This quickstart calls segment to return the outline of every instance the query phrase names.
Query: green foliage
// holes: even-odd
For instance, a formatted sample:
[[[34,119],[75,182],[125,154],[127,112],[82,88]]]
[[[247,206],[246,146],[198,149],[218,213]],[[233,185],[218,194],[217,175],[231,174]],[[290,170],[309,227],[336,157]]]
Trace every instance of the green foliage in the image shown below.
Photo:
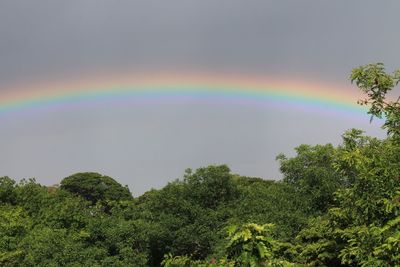
[[[250,222],[261,224],[272,223],[275,225],[274,230],[274,234],[278,237],[284,240],[290,240],[307,224],[307,214],[308,208],[305,204],[306,198],[298,194],[293,186],[283,182],[266,181],[266,180],[243,177],[234,177],[239,191],[239,196],[229,207],[230,214],[229,224],[241,225]]]
[[[336,150],[330,143],[326,145],[315,145],[317,146],[302,145],[296,148],[297,155],[292,158],[288,158],[283,154],[276,156],[280,163],[280,169],[284,176],[283,181],[288,184],[293,186],[296,192],[297,197],[308,199],[307,207],[310,214],[325,212],[333,203],[334,197],[334,193],[345,184],[345,180],[341,174],[335,170],[334,165]]]
[[[386,266],[387,262],[391,262],[395,265],[399,263],[395,252],[398,247],[396,236],[398,232],[397,222],[400,214],[398,199],[400,180],[400,148],[396,143],[389,139],[382,141],[362,136],[361,133],[353,130],[344,134],[344,144],[338,148],[338,152],[335,161],[335,168],[346,177],[351,177],[352,183],[349,187],[340,188],[335,194],[336,207],[331,207],[326,215],[315,221],[310,221],[309,226],[301,231],[298,237],[299,243],[299,252],[298,261],[317,266],[336,266],[340,264],[354,266]]]
[[[233,199],[237,196],[237,191],[233,183],[229,168],[225,165],[220,166],[209,166],[206,168],[199,168],[193,173],[191,169],[187,169],[184,176],[185,190],[185,194],[193,201],[201,205],[205,208],[215,209],[220,203],[227,202]]]
[[[279,251],[281,244],[272,238],[272,224],[260,225],[249,223],[239,227],[235,226],[228,227],[228,236],[223,257],[219,259],[213,258],[205,260],[194,260],[187,256],[173,256],[170,253],[165,255],[161,265],[168,267],[184,267],[188,266],[207,267],[213,267],[222,266],[220,267],[251,266],[257,267],[262,266],[280,266],[285,267],[294,265],[287,261],[277,258],[277,252]]]
[[[87,172],[85,173],[77,173],[65,178],[61,181],[60,188],[82,197],[87,200],[92,202],[94,204],[99,201],[122,200],[128,200],[132,198],[131,194],[128,188],[123,186],[110,177],[99,174],[97,173]]]
[[[39,227],[32,230],[21,243],[20,246],[24,251],[24,255],[21,261],[22,266],[66,266],[74,264],[77,265],[93,264],[92,258],[87,256],[84,248],[80,242],[77,242],[76,237],[68,233],[68,229],[53,229],[46,227]]]
[[[0,204],[4,204],[7,203],[11,204],[15,204],[16,197],[15,186],[16,185],[15,181],[6,176],[4,177],[0,177]]]
[[[1,205],[0,208],[0,266],[16,266],[18,263],[20,258],[24,252],[19,246],[19,244],[21,241],[30,230],[32,223],[28,216],[21,207],[17,206],[5,205]]]
[[[50,197],[49,193],[46,187],[41,185],[37,183],[35,179],[30,179],[28,180],[22,179],[15,188],[16,196],[15,202],[19,205],[22,206],[27,213],[31,216],[36,216],[40,214],[40,211],[45,210],[50,204],[48,201]]]
[[[194,172],[187,169],[182,180],[178,180],[170,183],[161,190],[148,193],[138,199],[139,203],[138,208],[143,211],[137,215],[144,220],[153,224],[152,230],[150,232],[150,239],[151,263],[155,265],[159,264],[162,260],[165,254],[170,253],[174,255],[190,255],[195,259],[203,259],[210,254],[221,238],[219,233],[226,225],[226,221],[229,215],[226,206],[231,202],[236,199],[238,195],[237,188],[233,180],[233,176],[227,166],[223,165],[219,166],[212,166],[198,169]]]
[[[194,266],[199,267],[203,264],[202,261],[198,260],[192,260],[190,257],[186,256],[175,256],[175,257],[171,254],[170,253],[165,255],[163,261],[161,262],[162,266],[169,267],[189,267]]]
[[[339,254],[342,247],[342,240],[339,234],[335,231],[326,215],[324,216],[310,219],[308,227],[306,227],[300,232],[296,238],[297,243],[292,252],[295,256],[295,261],[304,264],[308,266],[340,266],[341,262],[339,258]]]
[[[385,117],[385,122],[382,128],[387,129],[389,136],[393,137],[399,141],[400,135],[400,107],[399,98],[395,101],[389,100],[387,94],[400,82],[400,70],[396,70],[393,74],[386,73],[383,63],[377,63],[375,64],[370,64],[354,69],[350,77],[352,82],[355,82],[358,87],[366,94],[367,98],[359,101],[360,104],[369,106],[369,114],[371,114],[371,121],[373,116],[380,118]]]
[[[82,198],[61,189],[53,188],[49,189],[37,183],[34,179],[24,180],[17,184],[9,178],[4,178],[0,184],[0,192],[10,192],[6,204],[0,204],[0,266],[80,266],[84,265],[93,266],[146,266],[148,259],[148,245],[146,228],[140,221],[126,220],[118,214],[114,215],[104,211],[103,206],[94,205]]]
[[[298,261],[317,266],[336,266],[340,264],[346,266],[396,266],[400,265],[399,256],[399,222],[400,154],[398,124],[400,114],[397,101],[387,101],[387,94],[399,80],[399,72],[392,75],[385,72],[382,64],[372,64],[353,70],[352,78],[368,98],[360,103],[370,106],[369,114],[386,119],[383,127],[388,130],[389,138],[382,140],[365,136],[358,130],[350,130],[343,135],[343,145],[339,146],[332,165],[344,178],[348,182],[346,187],[339,188],[335,193],[335,205],[329,209],[327,214],[316,223],[312,220],[308,227],[301,231],[298,237],[299,243]]]
[[[162,189],[150,191],[137,199],[137,216],[153,225],[150,231],[150,239],[151,263],[157,266],[163,259],[164,255],[170,253],[174,255],[190,255],[191,260],[202,260],[212,255],[218,258],[223,258],[225,251],[225,228],[232,224],[240,225],[250,222],[262,224],[271,222],[277,225],[274,231],[275,235],[288,240],[296,234],[306,222],[306,213],[301,209],[302,199],[293,199],[293,189],[290,185],[254,178],[241,177],[230,173],[228,167],[223,166],[211,166],[193,171],[187,171],[182,180],[178,180],[170,183]]]
[[[251,223],[240,226],[242,227],[232,226],[228,228],[228,243],[226,248],[227,258],[235,261],[235,266],[289,266],[288,262],[276,258],[276,253],[279,249],[280,244],[272,236],[272,231],[273,225],[271,224],[259,225]]]
[[[231,260],[223,259],[215,260],[217,259],[213,258],[209,260],[194,260],[187,256],[173,256],[172,254],[168,254],[166,255],[165,255],[163,260],[161,264],[165,267],[235,267],[235,262]]]

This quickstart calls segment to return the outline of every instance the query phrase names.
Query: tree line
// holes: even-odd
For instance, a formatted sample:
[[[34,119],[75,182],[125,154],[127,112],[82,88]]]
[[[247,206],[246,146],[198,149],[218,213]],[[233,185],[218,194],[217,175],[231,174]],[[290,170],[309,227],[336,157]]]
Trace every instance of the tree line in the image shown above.
[[[171,182],[161,189],[153,189],[138,197],[133,197],[128,188],[110,177],[95,173],[78,173],[62,179],[58,186],[44,186],[32,179],[17,182],[9,177],[0,177],[0,266],[164,266],[169,267],[200,266],[400,266],[400,103],[388,96],[400,81],[400,71],[387,73],[382,63],[360,66],[352,71],[351,79],[365,94],[365,99],[359,103],[368,106],[369,116],[385,119],[383,127],[388,133],[387,138],[382,139],[366,136],[361,130],[351,129],[343,133],[341,145],[301,145],[295,148],[296,155],[290,158],[282,154],[277,156],[283,176],[281,182],[233,174],[227,165],[209,166],[195,170],[187,169],[181,178]]]

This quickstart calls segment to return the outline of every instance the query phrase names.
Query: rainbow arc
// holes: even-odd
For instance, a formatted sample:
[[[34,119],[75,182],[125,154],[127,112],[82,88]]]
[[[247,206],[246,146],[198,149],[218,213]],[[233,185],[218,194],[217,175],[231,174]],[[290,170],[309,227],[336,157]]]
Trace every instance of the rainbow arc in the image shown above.
[[[293,81],[288,81],[284,79],[234,75],[190,74],[155,74],[122,75],[107,76],[94,79],[86,79],[48,83],[43,83],[35,85],[22,85],[0,90],[0,114],[8,114],[18,111],[27,111],[31,112],[43,106],[52,106],[56,107],[61,105],[74,107],[73,103],[87,103],[106,100],[114,102],[125,101],[129,99],[143,100],[180,101],[197,100],[195,101],[236,102],[269,106],[270,105],[281,106],[286,108],[299,107],[317,111],[326,110],[334,112],[354,114],[365,113],[365,109],[356,104],[358,97],[356,89],[315,82]]]

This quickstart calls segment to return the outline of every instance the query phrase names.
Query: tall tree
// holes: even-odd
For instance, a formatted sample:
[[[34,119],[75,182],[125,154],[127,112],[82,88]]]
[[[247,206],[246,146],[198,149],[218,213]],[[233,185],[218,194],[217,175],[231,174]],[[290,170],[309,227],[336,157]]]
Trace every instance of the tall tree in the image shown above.
[[[98,173],[90,172],[86,172],[84,173],[77,173],[65,178],[61,181],[60,188],[67,191],[80,196],[87,200],[92,202],[93,204],[99,201],[118,200],[128,200],[133,198],[127,186],[123,186],[117,182],[112,178],[108,176],[104,176]]]

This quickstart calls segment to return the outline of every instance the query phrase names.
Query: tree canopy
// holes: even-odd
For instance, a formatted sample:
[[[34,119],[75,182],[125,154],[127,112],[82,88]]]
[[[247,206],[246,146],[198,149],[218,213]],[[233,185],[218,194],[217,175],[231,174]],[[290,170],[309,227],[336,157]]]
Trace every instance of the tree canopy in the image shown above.
[[[117,182],[112,178],[108,176],[104,176],[98,173],[90,172],[86,172],[84,173],[77,173],[63,179],[60,184],[61,189],[65,190],[82,197],[87,200],[95,203],[99,201],[114,200],[116,201],[121,200],[127,200],[133,198],[128,188],[123,186]]]

